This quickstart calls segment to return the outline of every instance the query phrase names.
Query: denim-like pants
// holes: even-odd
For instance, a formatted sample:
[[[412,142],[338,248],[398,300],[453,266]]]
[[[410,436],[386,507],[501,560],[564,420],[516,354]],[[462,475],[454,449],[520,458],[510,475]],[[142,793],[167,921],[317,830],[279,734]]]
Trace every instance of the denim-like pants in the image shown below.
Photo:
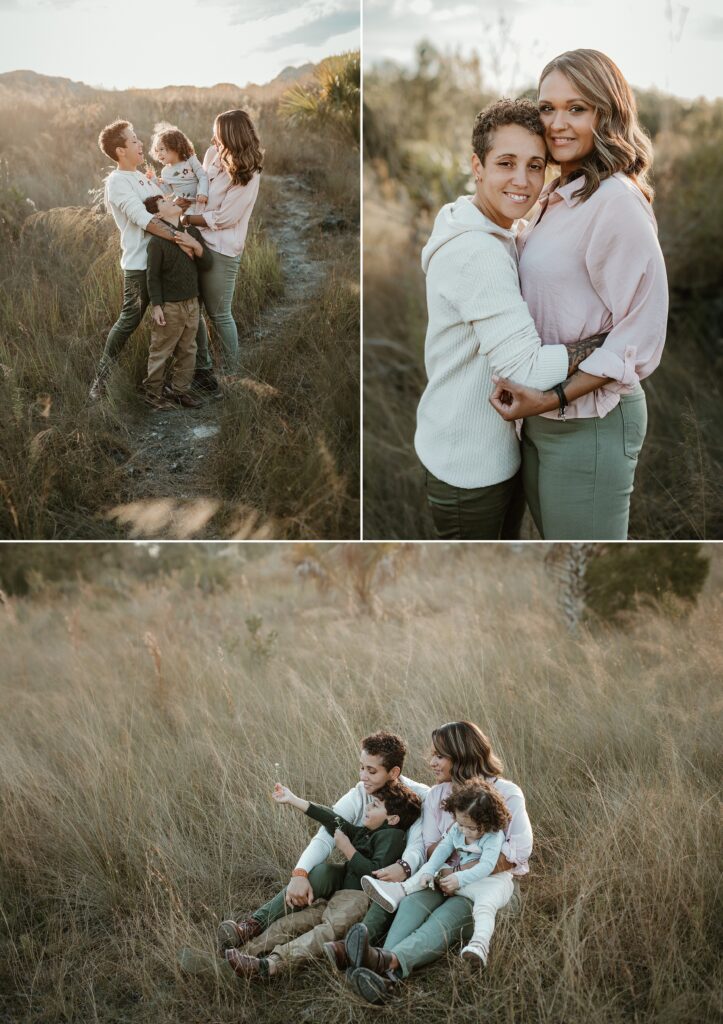
[[[630,502],[638,460],[647,429],[646,398],[641,387],[630,394],[622,396],[618,405],[607,416],[564,420],[536,416],[525,420],[522,441],[522,473],[525,495],[538,530],[543,540],[627,540]]]
[[[238,368],[239,356],[238,332],[232,313],[232,302],[241,256],[230,257],[214,252],[212,265],[210,269],[201,273],[199,277],[201,296],[206,311],[220,340],[223,352],[223,361],[227,370],[233,371]],[[201,317],[197,339],[197,369],[211,368],[211,360],[208,347],[208,336],[203,317]]]
[[[435,891],[427,889],[410,895],[401,902],[384,943],[384,948],[397,956],[403,976],[407,977],[414,969],[436,961],[452,946],[460,942],[469,940],[475,929],[471,901],[462,896],[446,897]]]
[[[431,511],[438,540],[513,540],[518,539],[525,506],[521,476],[519,472],[512,478],[493,485],[475,488],[456,487],[440,480],[426,470],[427,499]]]

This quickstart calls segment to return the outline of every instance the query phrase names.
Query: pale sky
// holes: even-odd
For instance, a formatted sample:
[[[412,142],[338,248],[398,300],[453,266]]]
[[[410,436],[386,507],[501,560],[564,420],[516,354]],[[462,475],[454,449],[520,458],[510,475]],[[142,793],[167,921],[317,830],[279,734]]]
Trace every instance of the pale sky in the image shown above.
[[[319,61],[329,55],[360,48],[359,0],[172,0],[168,3],[139,0],[0,0],[0,72],[23,70],[64,77],[103,88],[154,88],[170,85],[263,84],[274,78],[284,67]]]
[[[436,0],[364,0],[364,65],[366,69],[386,58],[409,66],[413,61],[415,44],[425,37],[443,51],[477,52],[490,67],[488,81],[497,91],[510,93],[536,83],[540,70],[553,57],[569,49],[590,48],[601,50],[613,59],[631,84],[642,88],[656,87],[684,98],[703,96],[712,99],[723,95],[723,9],[718,0],[687,0],[687,4],[664,0],[530,0],[454,0],[441,3]],[[506,27],[500,31],[499,17],[506,20]]]

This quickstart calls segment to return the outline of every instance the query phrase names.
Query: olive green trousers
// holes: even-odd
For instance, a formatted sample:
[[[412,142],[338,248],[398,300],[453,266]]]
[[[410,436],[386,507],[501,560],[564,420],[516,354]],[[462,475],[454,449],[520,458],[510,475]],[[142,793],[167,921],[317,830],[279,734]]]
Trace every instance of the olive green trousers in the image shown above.
[[[536,416],[525,420],[522,439],[522,477],[525,497],[542,540],[627,540],[630,502],[638,460],[647,428],[647,412],[644,392],[639,386],[633,393],[621,397],[619,404],[604,417],[580,418],[565,420]]]

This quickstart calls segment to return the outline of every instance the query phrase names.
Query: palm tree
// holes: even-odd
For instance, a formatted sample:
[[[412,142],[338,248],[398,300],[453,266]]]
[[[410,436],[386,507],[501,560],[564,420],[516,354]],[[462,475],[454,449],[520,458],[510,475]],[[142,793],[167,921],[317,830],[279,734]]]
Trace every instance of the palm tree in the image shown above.
[[[297,85],[284,94],[279,103],[279,112],[290,124],[317,129],[324,132],[330,131],[358,149],[359,143],[360,80],[360,55],[357,50],[342,55],[328,58],[319,64],[314,72],[315,81],[308,88]]]

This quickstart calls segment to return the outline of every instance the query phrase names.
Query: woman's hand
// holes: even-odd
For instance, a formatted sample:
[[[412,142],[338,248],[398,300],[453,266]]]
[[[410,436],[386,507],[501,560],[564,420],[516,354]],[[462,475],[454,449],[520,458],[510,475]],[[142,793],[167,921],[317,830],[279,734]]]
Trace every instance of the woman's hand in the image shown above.
[[[401,864],[394,864],[389,866],[372,872],[373,876],[382,881],[389,882],[403,882],[407,876],[405,871]]]
[[[164,317],[163,310],[162,306],[157,305],[152,307],[152,318],[154,322],[159,326],[165,326],[166,322]]]
[[[448,895],[454,892],[460,887],[460,883],[458,875],[455,871],[451,873],[439,878],[437,884],[442,891]]]
[[[279,783],[276,783],[272,793],[272,799],[279,804],[292,803],[298,799],[288,788]]]
[[[201,244],[189,234],[185,232],[179,232],[173,239],[188,255],[200,257],[203,255],[203,248]]]
[[[205,206],[208,201],[208,197],[203,195],[197,195],[196,200],[196,204],[200,206]]]
[[[193,200],[179,196],[175,196],[173,201],[175,205],[179,207],[183,212],[187,211],[193,204]]]
[[[286,888],[285,901],[287,905],[297,907],[310,906],[314,899],[313,889],[307,877],[296,876],[291,878]]]
[[[356,850],[351,841],[340,829],[336,829],[334,836],[335,847],[341,852],[341,854],[349,860],[353,857],[356,852]]]
[[[528,387],[495,375],[492,379],[495,387],[489,398],[489,402],[501,417],[507,421],[511,421],[537,415],[550,409],[550,396],[539,390]]]

